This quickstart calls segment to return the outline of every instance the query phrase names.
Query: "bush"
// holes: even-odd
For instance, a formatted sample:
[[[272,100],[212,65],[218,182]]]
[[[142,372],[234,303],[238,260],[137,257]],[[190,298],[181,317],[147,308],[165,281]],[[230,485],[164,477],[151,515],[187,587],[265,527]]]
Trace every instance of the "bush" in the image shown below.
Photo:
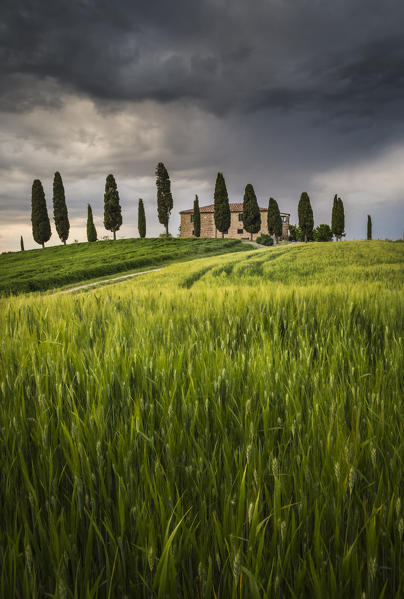
[[[304,236],[302,231],[300,227],[293,225],[289,225],[289,241],[304,241]]]
[[[333,235],[332,231],[328,224],[320,224],[319,226],[314,229],[314,241],[319,242],[327,242],[332,241]]]
[[[256,242],[259,244],[266,246],[272,246],[274,242],[271,236],[267,234],[261,234],[261,235],[257,237]]]

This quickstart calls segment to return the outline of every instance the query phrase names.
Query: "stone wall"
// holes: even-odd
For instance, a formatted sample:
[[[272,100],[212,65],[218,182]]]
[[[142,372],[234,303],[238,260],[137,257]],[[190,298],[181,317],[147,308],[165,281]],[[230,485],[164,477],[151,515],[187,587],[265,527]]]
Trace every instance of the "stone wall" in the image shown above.
[[[227,238],[250,239],[250,235],[243,227],[243,222],[239,220],[239,212],[231,212],[231,223],[227,234],[223,235]],[[201,230],[200,237],[211,238],[223,236],[216,229],[214,222],[214,212],[205,213],[201,212]],[[194,224],[191,220],[191,213],[181,213],[181,237],[193,237]],[[253,234],[253,241],[262,233],[268,234],[267,219],[267,210],[261,212],[261,228],[258,234]],[[283,238],[288,240],[289,215],[285,215],[287,221],[283,223]]]

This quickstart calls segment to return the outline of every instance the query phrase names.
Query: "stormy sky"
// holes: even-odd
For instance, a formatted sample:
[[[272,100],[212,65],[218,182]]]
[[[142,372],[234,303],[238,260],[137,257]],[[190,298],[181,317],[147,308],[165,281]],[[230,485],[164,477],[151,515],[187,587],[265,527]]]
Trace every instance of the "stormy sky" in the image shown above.
[[[291,212],[291,222],[297,222],[297,204],[302,190],[310,194],[316,224],[330,223],[333,194],[338,193],[345,203],[347,239],[365,238],[367,213],[372,215],[374,238],[402,238],[404,226],[404,4],[397,0],[208,0],[146,1],[2,0],[0,11],[0,131],[1,209],[0,250],[17,250],[21,233],[27,248],[38,247],[32,239],[30,202],[33,178],[42,179],[53,229],[50,244],[60,243],[52,221],[52,183],[55,170],[62,172],[71,225],[69,242],[86,240],[87,202],[92,205],[99,237],[108,234],[103,227],[103,198],[105,179],[110,172],[116,176],[124,221],[117,238],[137,236],[137,198],[145,200],[148,236],[156,236],[164,230],[157,219],[154,169],[158,161],[164,162],[170,174],[174,204],[170,226],[171,233],[178,234],[179,210],[191,207],[196,193],[201,205],[211,203],[217,171],[224,172],[231,202],[242,201],[245,185],[252,182],[261,205],[267,205],[269,195],[277,198],[281,211]]]

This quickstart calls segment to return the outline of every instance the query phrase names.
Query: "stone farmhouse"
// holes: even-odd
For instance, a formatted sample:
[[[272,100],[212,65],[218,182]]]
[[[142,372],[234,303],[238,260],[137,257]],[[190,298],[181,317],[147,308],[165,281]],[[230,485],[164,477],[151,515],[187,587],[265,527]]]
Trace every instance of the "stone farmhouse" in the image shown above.
[[[225,238],[250,239],[250,235],[243,227],[243,203],[230,203],[231,223],[229,229],[225,234]],[[221,233],[216,229],[214,221],[214,204],[200,207],[200,237],[209,238],[221,237]],[[194,209],[180,211],[181,224],[180,225],[180,237],[194,237],[194,227],[193,223],[194,217]],[[268,234],[267,218],[268,212],[267,208],[260,207],[261,217],[261,228],[258,234],[253,234],[253,241],[261,234]],[[282,226],[283,231],[281,239],[288,239],[288,234],[290,214],[281,212]]]

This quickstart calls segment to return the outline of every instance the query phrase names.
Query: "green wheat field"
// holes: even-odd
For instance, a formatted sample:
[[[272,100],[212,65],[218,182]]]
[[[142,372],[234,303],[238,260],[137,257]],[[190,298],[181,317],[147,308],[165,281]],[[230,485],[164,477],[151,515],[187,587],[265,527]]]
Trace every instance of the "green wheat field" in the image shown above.
[[[161,271],[83,293],[62,295],[36,294],[0,299],[1,323],[0,486],[0,597],[15,598],[295,598],[400,599],[404,594],[404,244],[384,242],[345,242],[297,245],[233,253],[169,265]]]

